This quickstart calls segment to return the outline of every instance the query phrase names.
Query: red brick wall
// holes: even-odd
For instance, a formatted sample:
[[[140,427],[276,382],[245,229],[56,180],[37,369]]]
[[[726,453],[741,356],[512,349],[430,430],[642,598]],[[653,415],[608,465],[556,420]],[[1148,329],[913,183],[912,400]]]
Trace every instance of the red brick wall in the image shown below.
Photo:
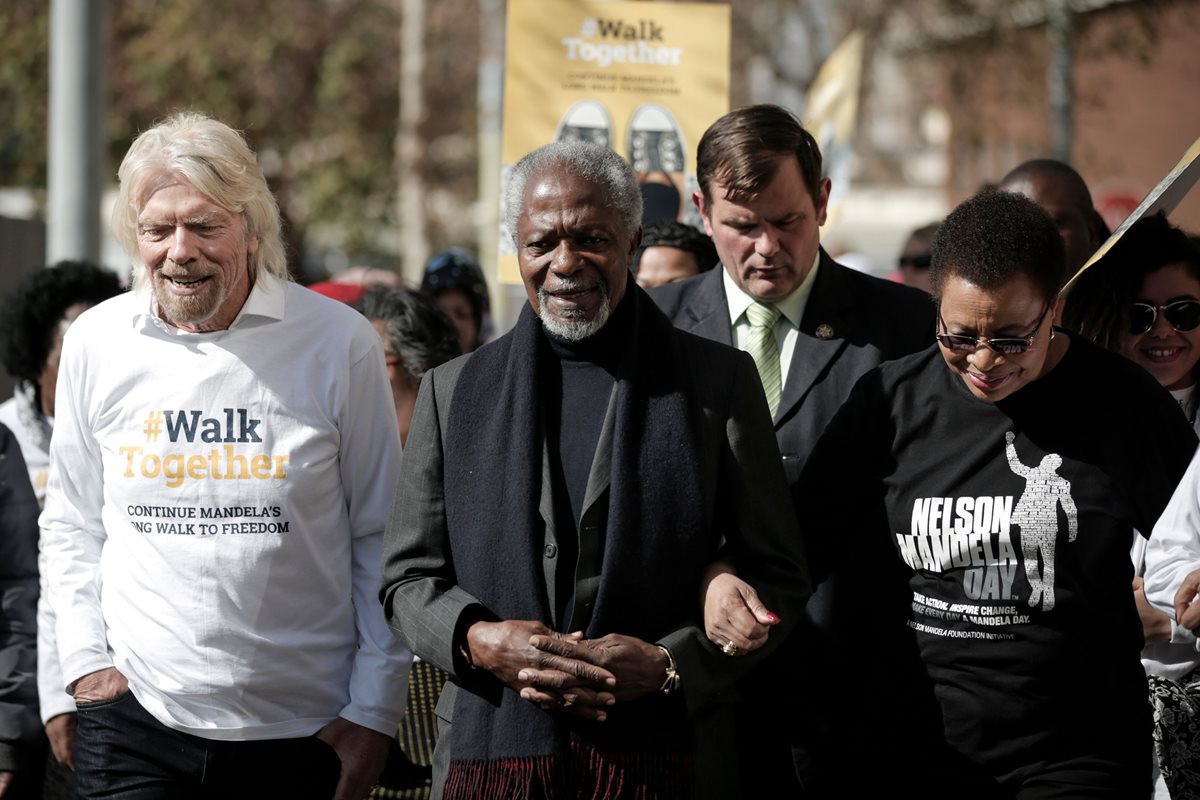
[[[1139,201],[1175,163],[1200,133],[1200,2],[1193,0],[1121,4],[1078,17],[1075,70],[1075,139],[1072,162],[1091,187],[1098,205],[1127,196]],[[955,203],[1025,159],[1048,155],[1048,114],[1046,100],[1047,44],[1043,27],[1005,31],[991,40],[966,42],[936,57],[943,67],[944,83],[938,93],[951,114],[949,201]],[[1200,186],[1196,187],[1172,216],[1173,223],[1200,234]]]

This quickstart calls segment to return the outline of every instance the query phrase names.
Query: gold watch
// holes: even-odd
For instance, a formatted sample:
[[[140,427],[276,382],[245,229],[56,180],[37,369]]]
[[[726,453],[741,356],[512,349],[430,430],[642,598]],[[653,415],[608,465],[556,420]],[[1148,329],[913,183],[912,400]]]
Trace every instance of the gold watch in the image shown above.
[[[668,662],[666,669],[666,675],[664,680],[658,691],[663,694],[670,694],[679,688],[681,684],[681,677],[677,669],[676,663],[668,648],[662,645],[656,645],[666,657]]]

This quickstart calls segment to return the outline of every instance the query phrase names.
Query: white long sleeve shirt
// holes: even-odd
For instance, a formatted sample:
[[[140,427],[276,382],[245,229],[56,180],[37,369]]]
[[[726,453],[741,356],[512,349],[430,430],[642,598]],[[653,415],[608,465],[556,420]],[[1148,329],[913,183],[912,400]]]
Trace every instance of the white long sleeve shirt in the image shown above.
[[[164,725],[207,738],[249,740],[310,735],[337,716],[390,735],[403,711],[410,655],[391,635],[378,600],[381,542],[400,459],[400,444],[378,336],[360,314],[296,285],[262,274],[229,330],[191,335],[166,325],[153,314],[149,293],[118,296],[82,314],[66,335],[60,366],[47,502],[40,522],[64,679],[68,685],[90,672],[114,666],[125,675],[138,701]]]
[[[1143,545],[1136,541],[1133,553],[1136,568],[1139,552],[1144,551],[1144,589],[1148,603],[1171,618],[1172,634],[1170,640],[1147,647],[1143,654],[1143,663],[1149,673],[1178,680],[1200,664],[1200,641],[1188,630],[1175,623],[1174,597],[1186,575],[1200,568],[1200,451],[1197,451],[1171,499],[1156,523],[1151,536]]]

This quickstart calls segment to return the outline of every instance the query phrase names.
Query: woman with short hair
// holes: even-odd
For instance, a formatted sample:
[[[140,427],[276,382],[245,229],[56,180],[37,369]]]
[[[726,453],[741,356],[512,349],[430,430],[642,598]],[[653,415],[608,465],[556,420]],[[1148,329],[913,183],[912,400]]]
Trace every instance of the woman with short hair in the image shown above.
[[[939,316],[931,347],[866,374],[815,448],[796,491],[796,509],[815,555],[817,580],[830,567],[885,556],[895,565],[902,601],[889,585],[857,587],[878,597],[878,616],[860,621],[864,635],[881,638],[907,628],[911,657],[894,640],[879,653],[879,673],[885,681],[915,658],[919,681],[890,689],[914,698],[902,716],[869,721],[888,733],[880,744],[918,774],[923,796],[1019,798],[1147,798],[1150,786],[1149,711],[1139,656],[1143,637],[1130,586],[1134,574],[1127,553],[1133,530],[1150,531],[1191,459],[1196,437],[1146,371],[1053,325],[1065,269],[1063,243],[1045,211],[1020,195],[992,192],[969,199],[951,213],[938,231],[929,272]],[[725,641],[731,628],[761,636],[742,616],[706,614],[711,639]],[[914,714],[922,690],[930,702]],[[904,776],[891,772],[884,779],[894,784]]]

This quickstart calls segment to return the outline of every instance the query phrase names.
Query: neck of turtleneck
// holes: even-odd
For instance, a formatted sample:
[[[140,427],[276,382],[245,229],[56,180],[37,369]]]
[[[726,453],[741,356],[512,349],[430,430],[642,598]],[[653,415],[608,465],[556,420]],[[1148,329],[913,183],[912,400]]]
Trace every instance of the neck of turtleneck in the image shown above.
[[[632,301],[627,295],[613,312],[606,324],[594,335],[578,342],[569,342],[545,331],[545,338],[549,346],[542,350],[540,377],[549,468],[552,480],[559,567],[556,573],[556,599],[558,619],[565,620],[571,617],[575,593],[573,579],[578,551],[578,525],[583,513],[588,481],[623,350],[630,345],[628,336],[633,324]]]
[[[600,367],[611,374],[615,373],[626,337],[625,335],[632,326],[632,303],[628,297],[623,297],[611,314],[606,324],[597,332],[588,338],[577,341],[568,341],[542,328],[551,350],[560,361],[569,362],[589,362]]]

